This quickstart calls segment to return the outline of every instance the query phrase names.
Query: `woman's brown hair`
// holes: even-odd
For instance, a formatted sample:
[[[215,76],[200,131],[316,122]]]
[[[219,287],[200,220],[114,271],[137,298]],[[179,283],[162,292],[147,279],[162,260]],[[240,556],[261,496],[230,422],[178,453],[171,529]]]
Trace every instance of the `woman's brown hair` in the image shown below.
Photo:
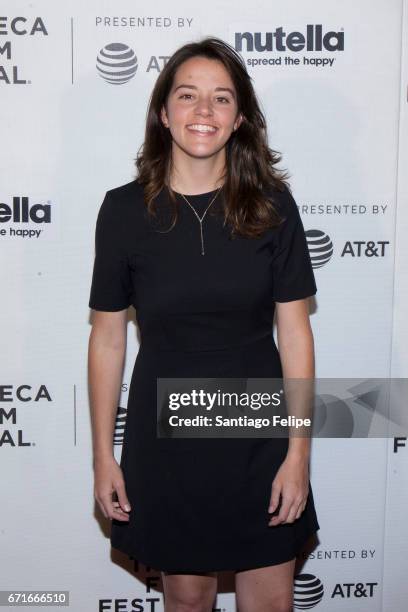
[[[226,169],[222,191],[224,202],[224,224],[228,223],[231,228],[231,236],[237,234],[251,238],[259,236],[267,229],[277,226],[281,220],[276,210],[270,191],[271,187],[281,191],[288,187],[287,173],[274,167],[281,161],[281,155],[268,146],[266,120],[261,110],[249,75],[246,69],[244,61],[234,48],[220,39],[208,36],[200,41],[185,44],[172,55],[157,79],[148,105],[144,142],[139,151],[135,161],[137,169],[137,180],[144,186],[144,199],[149,213],[155,216],[155,199],[163,189],[167,188],[173,207],[171,230],[177,219],[177,203],[176,196],[170,185],[172,138],[169,130],[161,122],[161,108],[166,106],[167,99],[172,87],[177,69],[186,60],[198,56],[222,62],[233,82],[237,95],[238,113],[242,113],[243,121],[237,130],[232,133],[226,145]]]

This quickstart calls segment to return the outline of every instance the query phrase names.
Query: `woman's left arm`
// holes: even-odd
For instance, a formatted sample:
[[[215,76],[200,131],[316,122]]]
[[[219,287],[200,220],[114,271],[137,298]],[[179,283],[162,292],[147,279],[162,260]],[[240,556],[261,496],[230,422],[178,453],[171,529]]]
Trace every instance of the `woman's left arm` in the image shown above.
[[[276,302],[278,348],[282,365],[283,377],[297,379],[313,379],[315,374],[314,342],[309,317],[309,302],[308,298],[285,302]],[[290,436],[287,454],[276,475],[273,482],[269,512],[274,512],[278,505],[280,496],[282,496],[282,503],[279,513],[270,520],[269,525],[273,526],[284,522],[289,523],[299,518],[305,507],[308,495],[309,477],[310,437]]]

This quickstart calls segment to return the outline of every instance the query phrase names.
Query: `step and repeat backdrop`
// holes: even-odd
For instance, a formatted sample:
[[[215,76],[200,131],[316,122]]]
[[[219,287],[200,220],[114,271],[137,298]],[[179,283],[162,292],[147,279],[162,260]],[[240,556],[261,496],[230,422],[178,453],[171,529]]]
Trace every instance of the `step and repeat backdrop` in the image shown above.
[[[144,2],[15,2],[4,0],[0,10],[1,182],[0,186],[1,310],[0,445],[2,477],[0,590],[69,591],[70,608],[79,612],[118,610],[125,612],[163,611],[163,593],[159,572],[110,548],[108,523],[94,502],[90,417],[87,378],[87,344],[91,328],[88,302],[93,262],[96,215],[106,191],[134,179],[134,159],[142,141],[147,105],[154,83],[173,51],[186,42],[213,34],[231,43],[244,59],[267,119],[270,145],[283,153],[282,166],[290,171],[292,188],[306,230],[318,288],[311,314],[316,350],[317,377],[407,377],[408,231],[407,59],[408,3],[401,0],[292,0],[191,3],[184,0]],[[408,595],[406,576],[408,483],[408,447],[406,437],[368,438],[314,439],[310,474],[321,528],[317,540],[299,555],[295,581],[295,608],[331,611],[403,612]],[[127,356],[115,434],[115,454],[119,460],[130,378],[140,342],[134,308],[129,309]],[[215,609],[236,612],[233,575],[221,575]],[[316,259],[316,240],[327,247],[324,261]],[[121,58],[132,58],[130,68],[123,74]]]

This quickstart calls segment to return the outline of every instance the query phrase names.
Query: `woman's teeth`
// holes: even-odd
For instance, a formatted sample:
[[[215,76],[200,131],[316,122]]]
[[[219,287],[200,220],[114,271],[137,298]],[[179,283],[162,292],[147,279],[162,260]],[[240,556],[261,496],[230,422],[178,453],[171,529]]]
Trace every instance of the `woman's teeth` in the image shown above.
[[[216,128],[212,126],[199,124],[188,125],[187,127],[189,130],[201,132],[215,132]]]

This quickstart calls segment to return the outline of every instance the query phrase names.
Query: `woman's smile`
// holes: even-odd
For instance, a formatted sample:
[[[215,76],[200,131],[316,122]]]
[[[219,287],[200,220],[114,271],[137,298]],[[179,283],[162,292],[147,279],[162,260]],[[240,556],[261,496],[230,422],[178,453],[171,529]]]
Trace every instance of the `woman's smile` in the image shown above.
[[[191,124],[186,126],[186,129],[190,132],[196,134],[200,136],[204,136],[206,137],[214,135],[218,130],[218,128],[214,126],[209,124],[195,123],[196,124]]]

